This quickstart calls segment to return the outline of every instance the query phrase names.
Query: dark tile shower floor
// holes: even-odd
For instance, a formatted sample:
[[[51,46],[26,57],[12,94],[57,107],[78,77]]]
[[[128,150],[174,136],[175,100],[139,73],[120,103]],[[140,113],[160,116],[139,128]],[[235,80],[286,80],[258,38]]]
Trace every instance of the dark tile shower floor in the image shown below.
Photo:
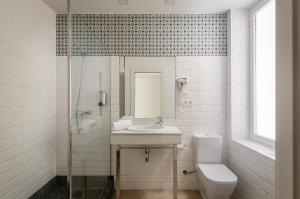
[[[111,183],[112,179],[105,177],[86,176],[80,177],[76,176],[74,177],[73,178],[73,188],[72,193],[73,191],[72,198],[75,199],[108,199],[108,195],[110,195],[105,193],[111,189],[111,193],[113,187]]]
[[[45,199],[68,199],[69,194],[68,193],[67,187],[65,186],[60,186],[62,187],[56,186],[52,191],[46,194]]]
[[[113,179],[112,177],[100,176],[75,176],[71,179],[73,180],[72,193],[73,191],[72,198],[73,199],[110,199],[112,195],[113,189]],[[44,194],[43,199],[69,199],[68,189],[67,188],[67,182],[66,177],[57,177],[55,187],[48,191]]]

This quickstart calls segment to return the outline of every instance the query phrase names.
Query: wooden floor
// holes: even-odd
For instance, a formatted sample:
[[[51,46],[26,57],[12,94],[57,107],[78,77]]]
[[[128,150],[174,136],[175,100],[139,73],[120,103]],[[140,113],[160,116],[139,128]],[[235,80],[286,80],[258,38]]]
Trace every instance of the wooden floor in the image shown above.
[[[123,190],[122,192],[121,190],[121,195],[120,199],[173,199],[173,192],[168,190]],[[200,194],[199,191],[184,191],[180,190],[179,192],[178,190],[178,199],[202,199]],[[115,199],[116,199],[115,193],[114,193],[112,198]]]

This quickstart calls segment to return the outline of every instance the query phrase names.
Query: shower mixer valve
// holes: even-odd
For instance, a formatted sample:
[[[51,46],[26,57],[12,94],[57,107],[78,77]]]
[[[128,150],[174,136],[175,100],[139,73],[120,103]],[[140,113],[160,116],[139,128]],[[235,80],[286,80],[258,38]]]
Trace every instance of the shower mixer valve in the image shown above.
[[[78,113],[80,116],[81,118],[83,115],[87,115],[92,113],[92,111],[90,110],[86,110],[88,111],[78,111]]]

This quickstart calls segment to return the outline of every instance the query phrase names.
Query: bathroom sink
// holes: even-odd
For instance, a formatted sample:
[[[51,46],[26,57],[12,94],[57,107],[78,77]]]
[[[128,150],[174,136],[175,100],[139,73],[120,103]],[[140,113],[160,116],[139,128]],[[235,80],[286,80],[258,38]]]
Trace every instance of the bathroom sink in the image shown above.
[[[136,125],[128,128],[128,130],[116,131],[112,131],[111,134],[111,144],[116,145],[153,145],[174,144],[182,144],[182,132],[175,126],[166,126],[162,127],[153,125]]]
[[[155,131],[159,131],[165,128],[163,126],[153,125],[133,125],[135,126],[131,126],[127,129],[130,131],[137,131],[146,132]]]

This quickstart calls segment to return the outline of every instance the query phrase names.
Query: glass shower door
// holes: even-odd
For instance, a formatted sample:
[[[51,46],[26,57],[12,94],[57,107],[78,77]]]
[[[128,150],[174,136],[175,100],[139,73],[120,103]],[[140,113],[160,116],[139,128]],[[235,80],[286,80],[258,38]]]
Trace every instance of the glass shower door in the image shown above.
[[[70,110],[71,108],[70,127],[71,131],[70,142],[70,156],[69,166],[70,198],[75,199],[94,199],[109,198],[113,190],[113,181],[111,175],[111,158],[110,145],[111,123],[111,107],[110,102],[111,90],[110,86],[111,82],[111,57],[105,56],[98,51],[95,45],[96,41],[89,36],[93,22],[89,16],[93,15],[76,14],[73,8],[75,1],[69,0],[70,6],[69,11],[71,24],[69,38],[71,43],[68,51],[71,64],[71,75],[70,86],[71,94],[70,98],[71,102]]]
[[[72,162],[71,166],[72,176],[72,198],[77,199],[96,199],[104,198],[105,192],[105,188],[109,185],[110,167],[110,92],[110,57],[96,56],[89,56],[86,52],[72,57],[72,143]]]

